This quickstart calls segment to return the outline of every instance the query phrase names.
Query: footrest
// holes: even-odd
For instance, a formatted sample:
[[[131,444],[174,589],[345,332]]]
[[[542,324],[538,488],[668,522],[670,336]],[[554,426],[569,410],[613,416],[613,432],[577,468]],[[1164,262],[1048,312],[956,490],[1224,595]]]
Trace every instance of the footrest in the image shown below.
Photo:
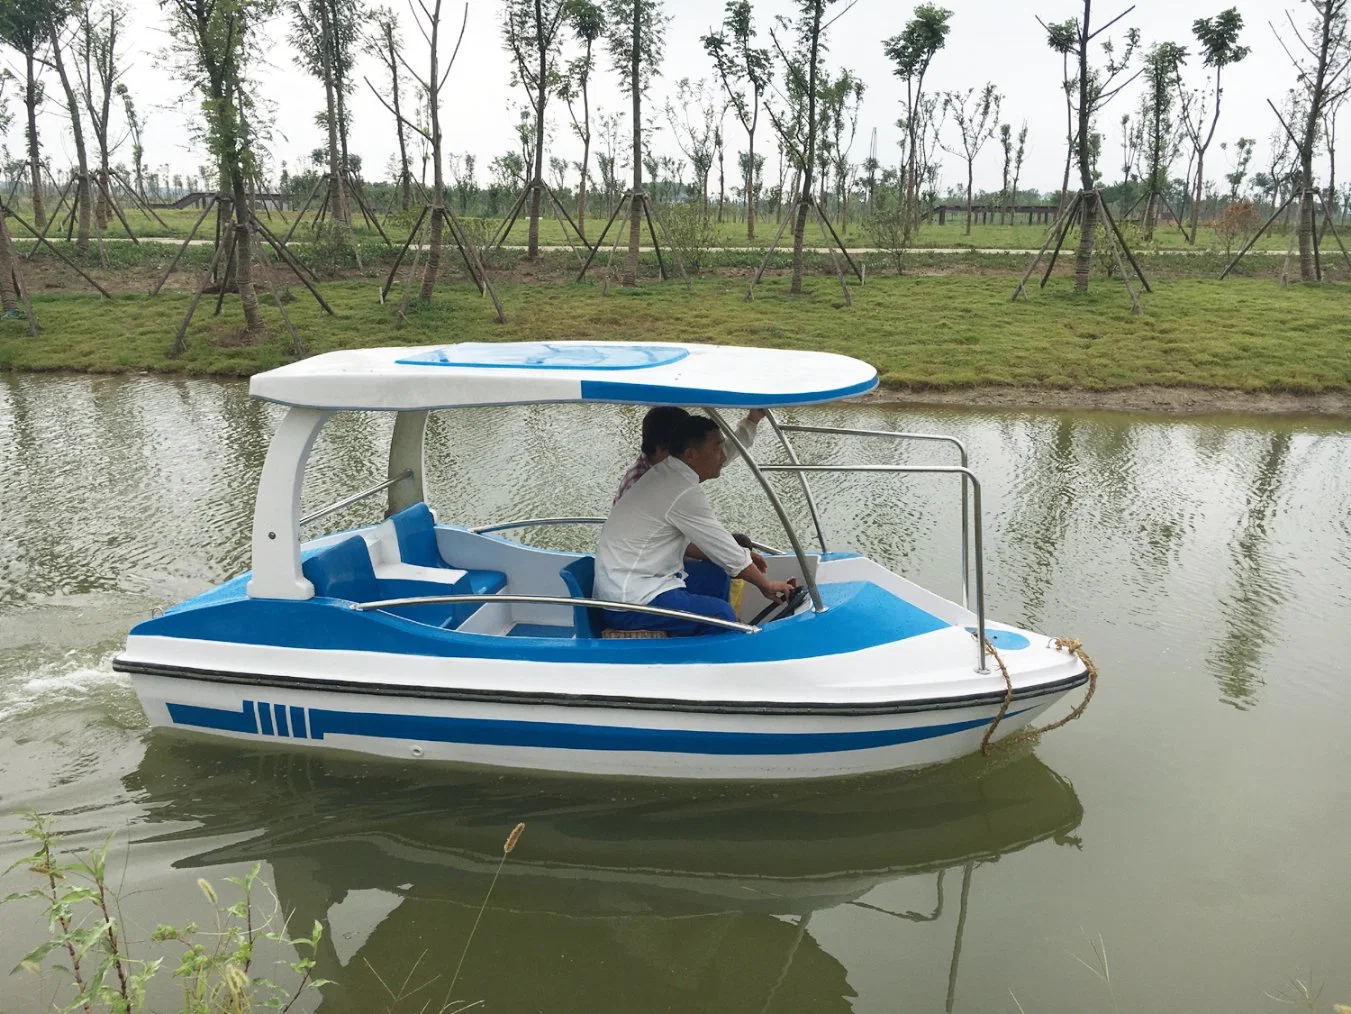
[[[642,639],[665,638],[669,636],[668,632],[653,630],[623,630],[610,628],[604,630],[601,635],[603,639]]]

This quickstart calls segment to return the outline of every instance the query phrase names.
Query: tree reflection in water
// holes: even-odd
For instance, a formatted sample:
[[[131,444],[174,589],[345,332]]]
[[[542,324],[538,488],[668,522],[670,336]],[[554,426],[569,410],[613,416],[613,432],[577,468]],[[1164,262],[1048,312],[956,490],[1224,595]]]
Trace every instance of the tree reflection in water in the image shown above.
[[[1084,813],[1072,786],[1026,750],[993,760],[975,758],[918,773],[825,784],[737,786],[622,783],[364,762],[294,751],[247,750],[155,735],[140,766],[125,777],[126,788],[149,810],[136,844],[172,854],[175,869],[240,868],[259,860],[293,926],[325,925],[316,974],[337,982],[324,990],[321,1011],[386,1009],[390,999],[381,983],[420,985],[435,1010],[501,854],[503,836],[520,819],[526,833],[502,870],[456,993],[506,1009],[849,1010],[848,954],[829,954],[810,933],[812,913],[849,905],[897,916],[897,923],[941,925],[947,871],[961,868],[963,878],[947,994],[952,1009],[972,871],[979,865],[1042,841],[1071,842]],[[866,898],[875,887],[914,877],[935,878],[933,912],[894,912]]]

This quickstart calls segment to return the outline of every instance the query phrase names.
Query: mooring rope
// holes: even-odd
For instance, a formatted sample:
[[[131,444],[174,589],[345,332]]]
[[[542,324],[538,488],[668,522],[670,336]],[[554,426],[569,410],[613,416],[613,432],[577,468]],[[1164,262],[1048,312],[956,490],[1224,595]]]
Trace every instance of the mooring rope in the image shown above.
[[[1058,637],[1053,639],[1052,646],[1059,650],[1068,651],[1082,662],[1089,677],[1088,690],[1083,700],[1063,718],[1047,726],[1027,728],[1014,735],[1020,738],[1039,735],[1059,728],[1080,717],[1094,696],[1099,673],[1095,664],[1083,649],[1081,640]],[[1010,674],[1003,660],[991,642],[987,638],[984,643],[986,649],[994,658],[1005,681],[1005,695],[998,712],[986,730],[981,745],[981,754],[988,754],[989,746],[993,736],[1012,703],[1013,688]]]

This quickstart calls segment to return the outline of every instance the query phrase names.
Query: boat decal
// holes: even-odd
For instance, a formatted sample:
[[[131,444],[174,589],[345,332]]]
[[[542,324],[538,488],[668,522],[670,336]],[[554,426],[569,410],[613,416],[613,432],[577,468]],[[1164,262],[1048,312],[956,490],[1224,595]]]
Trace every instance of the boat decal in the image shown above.
[[[288,691],[345,693],[407,699],[462,701],[519,706],[557,706],[705,714],[736,714],[856,717],[939,711],[1002,703],[1006,690],[918,699],[853,703],[839,702],[727,701],[647,697],[427,686],[238,672],[134,662],[118,657],[113,660],[114,671],[139,675],[248,686]],[[1089,680],[1086,669],[1046,683],[1014,688],[1013,700],[1020,701],[1061,694],[1081,686]],[[266,732],[271,735],[270,717],[263,710],[268,724]]]
[[[942,737],[988,726],[988,717],[917,727],[853,731],[784,733],[642,728],[637,727],[348,711],[272,704],[270,709],[277,718],[276,735],[323,741],[328,735],[527,748],[730,755],[793,755],[843,752],[881,748]],[[239,709],[167,703],[174,725],[244,733],[258,733],[253,701],[245,700]],[[1033,709],[1026,708],[1008,713],[1006,719]],[[287,712],[297,717],[288,729]]]
[[[757,394],[749,392],[693,388],[671,384],[644,384],[602,380],[580,380],[581,401],[645,404],[694,404],[715,407],[749,408],[760,407],[770,408],[832,401],[866,393],[878,386],[876,375],[866,380],[831,390]]]

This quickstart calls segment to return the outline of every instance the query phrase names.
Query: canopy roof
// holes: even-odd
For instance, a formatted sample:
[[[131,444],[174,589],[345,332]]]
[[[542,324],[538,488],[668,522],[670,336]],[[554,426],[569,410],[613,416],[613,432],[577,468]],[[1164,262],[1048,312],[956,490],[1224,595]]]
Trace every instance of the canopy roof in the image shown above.
[[[875,369],[862,361],[832,353],[689,344],[562,341],[552,342],[471,343],[405,348],[373,348],[326,353],[253,376],[250,386],[251,395],[280,404],[334,410],[417,410],[462,406],[573,402],[693,405],[734,408],[775,407],[828,402],[868,392],[878,384]]]

